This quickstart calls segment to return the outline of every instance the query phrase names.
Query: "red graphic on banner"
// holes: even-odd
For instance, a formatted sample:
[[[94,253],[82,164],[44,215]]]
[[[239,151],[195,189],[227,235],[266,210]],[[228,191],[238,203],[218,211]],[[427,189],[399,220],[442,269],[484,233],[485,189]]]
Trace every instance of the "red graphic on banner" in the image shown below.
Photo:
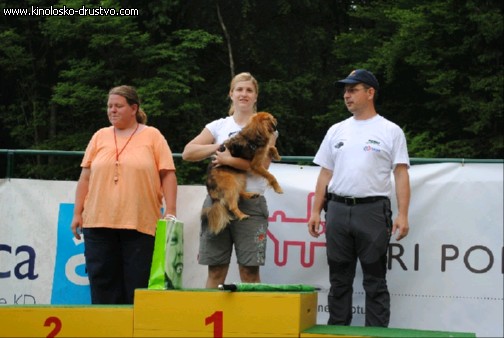
[[[311,214],[311,209],[314,197],[314,192],[312,192],[307,195],[306,211],[306,217],[302,218],[293,218],[286,215],[285,211],[279,210],[273,212],[268,219],[270,223],[277,222],[283,224],[298,224],[306,228],[306,239],[314,239],[312,240],[302,241],[285,239],[283,242],[268,229],[267,234],[273,243],[274,247],[274,263],[278,266],[284,266],[287,264],[289,247],[299,247],[301,251],[300,254],[300,265],[306,268],[313,266],[315,259],[315,247],[326,247],[326,242],[317,241],[309,235],[307,228],[307,224]],[[321,234],[325,233],[325,221],[321,221]],[[309,252],[308,259],[306,259],[307,250]]]

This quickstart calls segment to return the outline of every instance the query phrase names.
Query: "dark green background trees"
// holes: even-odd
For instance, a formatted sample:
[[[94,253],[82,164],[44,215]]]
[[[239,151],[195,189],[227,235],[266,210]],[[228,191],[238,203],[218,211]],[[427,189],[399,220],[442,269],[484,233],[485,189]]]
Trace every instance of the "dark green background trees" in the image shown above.
[[[368,68],[376,74],[382,86],[378,107],[379,113],[399,124],[407,134],[410,157],[503,158],[503,10],[501,1],[441,0],[424,1],[412,0],[378,1],[320,0],[165,0],[150,2],[105,0],[101,1],[34,1],[0,0],[0,133],[0,149],[31,149],[84,150],[89,138],[98,128],[108,125],[105,106],[108,89],[119,84],[131,84],[138,88],[151,125],[161,129],[175,154],[210,121],[226,115],[229,103],[227,96],[232,75],[242,71],[250,71],[260,83],[259,109],[273,113],[279,120],[280,137],[278,147],[282,155],[313,156],[328,127],[332,124],[349,116],[333,83],[356,68]],[[8,16],[3,12],[8,8],[65,7],[71,8],[92,7],[139,9],[139,16]],[[50,159],[36,158],[21,168],[25,176],[75,179],[79,164],[49,163]],[[202,182],[198,165],[185,164],[179,175],[182,182]]]

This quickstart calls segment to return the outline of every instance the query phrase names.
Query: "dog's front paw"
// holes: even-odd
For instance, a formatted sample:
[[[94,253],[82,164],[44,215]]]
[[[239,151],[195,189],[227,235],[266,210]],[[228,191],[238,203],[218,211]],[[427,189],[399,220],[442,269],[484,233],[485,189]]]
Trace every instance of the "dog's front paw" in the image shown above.
[[[243,191],[245,192],[240,192],[240,197],[244,199],[249,199],[256,198],[260,196],[260,194],[251,192],[247,192]]]
[[[245,214],[244,214],[238,218],[240,221],[246,219],[250,217],[249,215]]]
[[[274,190],[276,193],[283,194],[283,190],[280,186],[276,186],[275,188],[274,186]]]

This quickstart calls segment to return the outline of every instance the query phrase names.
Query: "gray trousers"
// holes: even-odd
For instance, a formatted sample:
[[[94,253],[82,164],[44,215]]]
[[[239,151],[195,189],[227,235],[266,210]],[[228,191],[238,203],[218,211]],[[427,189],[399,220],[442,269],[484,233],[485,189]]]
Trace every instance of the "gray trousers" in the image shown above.
[[[363,287],[366,293],[365,310],[366,315],[365,326],[371,326],[388,327],[390,315],[390,298],[386,281],[386,260],[392,225],[392,215],[389,199],[369,203],[350,205],[334,201],[329,201],[326,217],[326,224],[327,256],[329,267],[330,291],[328,296],[329,314],[328,325],[350,325],[352,318],[353,283],[355,275],[357,258],[360,262],[363,273]]]

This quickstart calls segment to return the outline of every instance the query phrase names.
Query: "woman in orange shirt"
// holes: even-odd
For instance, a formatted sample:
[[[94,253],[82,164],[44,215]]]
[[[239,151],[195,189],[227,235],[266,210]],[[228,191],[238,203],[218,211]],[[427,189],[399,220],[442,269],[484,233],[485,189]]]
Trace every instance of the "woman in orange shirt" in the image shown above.
[[[159,130],[146,124],[147,116],[140,107],[140,101],[135,88],[128,86],[118,86],[109,91],[107,113],[111,126],[98,130],[90,140],[81,164],[82,170],[77,186],[74,213],[71,228],[77,240],[84,236],[86,265],[91,289],[91,299],[93,304],[133,304],[134,288],[147,288],[154,245],[154,238],[157,220],[162,217],[170,215],[176,216],[177,181],[172,153],[166,140]],[[164,215],[162,215],[163,197],[165,202]]]

